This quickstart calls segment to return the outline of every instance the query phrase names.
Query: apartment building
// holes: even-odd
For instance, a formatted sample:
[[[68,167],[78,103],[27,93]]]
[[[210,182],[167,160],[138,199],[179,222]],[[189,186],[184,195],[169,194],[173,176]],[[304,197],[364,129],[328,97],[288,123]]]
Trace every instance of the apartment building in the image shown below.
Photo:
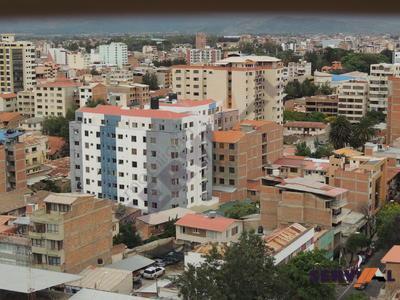
[[[208,64],[212,63],[212,64],[222,59],[222,54],[221,50],[217,49],[209,48],[205,48],[203,49],[186,49],[186,61],[188,65],[203,64]]]
[[[47,160],[47,155],[49,150],[48,141],[48,137],[41,135],[25,135],[20,136],[19,141],[24,143],[26,176],[28,176],[39,172],[42,170],[43,166]]]
[[[155,70],[155,73],[157,77],[158,86],[161,88],[170,88],[172,85],[172,73],[171,68],[167,67],[160,67]]]
[[[199,32],[197,34],[196,32],[195,43],[195,47],[198,49],[202,49],[206,48],[207,42],[207,38],[205,33]]]
[[[388,104],[387,117],[386,144],[392,145],[400,136],[400,78],[390,77],[388,87],[389,85]]]
[[[270,120],[282,124],[283,120],[283,63],[278,59],[273,57],[263,56],[245,56],[241,57],[229,57],[216,63],[212,66],[176,66],[172,67],[173,81],[172,91],[178,94],[178,99],[214,99],[218,101],[220,107],[230,109],[234,108],[239,110],[240,119]]]
[[[123,68],[121,69],[116,69],[114,68],[102,74],[102,76],[106,83],[111,85],[126,84],[134,83],[135,82],[134,77],[134,72],[128,69]]]
[[[83,53],[79,52],[68,52],[67,55],[67,65],[72,69],[86,69],[88,66],[87,62]]]
[[[5,93],[1,94],[0,92],[0,112],[13,112],[17,111],[17,94],[13,93]]]
[[[110,103],[114,105],[132,107],[138,107],[142,108],[150,102],[150,91],[148,85],[136,83],[128,84],[111,85],[107,86],[107,90],[110,98]]]
[[[291,81],[296,80],[302,81],[312,75],[312,67],[311,63],[301,59],[297,62],[289,62],[287,67],[284,68],[284,76],[287,81]]]
[[[337,95],[329,95],[325,96],[316,96],[306,97],[305,99],[306,113],[320,112],[323,113],[328,116],[337,116],[338,112],[338,99]]]
[[[36,77],[34,68],[35,64],[35,48],[33,43],[28,41],[15,41],[15,34],[0,34],[0,93],[16,93],[19,91],[32,89],[35,85],[35,77]]]
[[[67,111],[75,106],[76,101],[78,97],[78,90],[80,83],[64,78],[59,77],[54,80],[49,80],[38,84],[34,90],[35,96],[35,117],[60,116],[66,116]]]
[[[363,81],[359,80],[352,80],[343,83],[339,86],[338,93],[338,115],[342,115],[346,117],[351,123],[358,123],[362,117],[366,115],[368,107],[368,98],[369,84],[367,80]]]
[[[193,113],[168,111],[164,106],[160,110],[155,104],[152,109],[132,109],[113,106],[98,106],[94,108],[83,107],[76,112],[76,120],[70,124],[71,179],[72,190],[96,195],[100,198],[107,198],[128,205],[152,212],[175,207],[187,207],[200,205],[211,198],[212,171],[211,160],[211,136],[213,125],[209,120],[208,109],[206,115],[197,115]],[[190,112],[190,106],[184,109]],[[214,109],[210,107],[210,115]]]
[[[260,208],[261,212],[261,223],[264,229],[269,230],[289,225],[293,223],[307,224],[329,229],[340,224],[347,212],[345,208],[349,192],[345,189],[331,186],[312,180],[298,177],[296,178],[288,178],[283,180],[263,179],[263,183],[261,187]]]
[[[55,271],[73,273],[78,273],[90,265],[102,265],[111,263],[112,235],[112,205],[109,201],[96,199],[94,196],[88,195],[71,193],[67,194],[59,193],[61,194],[51,194],[44,199],[45,206],[35,211],[31,215],[32,226],[29,232],[29,236],[32,242],[32,256],[33,260],[32,265],[36,268],[42,268]]]
[[[330,185],[340,188],[344,188],[349,191],[347,207],[354,211],[368,215],[373,215],[382,207],[386,200],[388,187],[386,178],[387,174],[387,159],[383,157],[365,156],[361,153],[348,148],[334,150],[334,154],[329,159],[330,166],[328,172],[328,181]]]
[[[282,156],[283,146],[282,126],[270,121],[243,120],[231,130],[225,131],[213,131],[213,195],[218,196],[221,202],[247,199],[252,191],[249,190],[249,181],[256,180],[264,175],[268,166]]]
[[[180,219],[175,223],[176,227],[176,238],[178,241],[182,241],[193,244],[202,244],[212,242],[220,243],[233,242],[237,242],[243,230],[243,225],[242,221],[224,217],[216,215],[215,213],[209,213],[208,215],[200,214],[187,214]]]
[[[101,60],[103,64],[114,66],[114,65],[119,67],[120,68],[124,67],[123,66],[128,64],[128,52],[127,45],[123,43],[111,43],[108,45],[101,45],[98,47]]]
[[[59,65],[67,65],[67,60],[68,50],[67,50],[63,48],[49,48],[47,54],[53,62]]]
[[[380,64],[371,64],[370,68],[369,85],[369,110],[375,110],[384,112],[385,114],[387,113],[388,103],[389,77],[394,76],[400,76],[400,64],[392,64],[382,63]]]
[[[326,134],[327,132],[328,125],[322,122],[317,122],[297,121],[288,121],[283,125],[284,127],[284,136],[298,135],[307,136],[316,136]]]
[[[17,110],[20,114],[25,116],[31,118],[35,116],[35,94],[33,90],[27,90],[25,91],[21,91],[17,93]]]
[[[88,102],[93,101],[98,101],[100,100],[107,101],[108,96],[107,92],[107,88],[104,84],[98,83],[89,83],[91,84],[81,86],[79,89],[79,107],[81,107],[86,106]]]

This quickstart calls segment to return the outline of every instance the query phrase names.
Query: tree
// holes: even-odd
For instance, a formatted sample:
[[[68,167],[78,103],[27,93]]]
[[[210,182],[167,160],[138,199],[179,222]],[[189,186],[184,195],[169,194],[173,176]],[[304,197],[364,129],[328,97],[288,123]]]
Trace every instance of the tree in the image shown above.
[[[296,150],[295,155],[300,156],[310,157],[312,153],[311,154],[311,149],[307,146],[306,142],[301,142],[296,145]]]
[[[395,202],[384,205],[385,206],[378,212],[376,220],[376,226],[378,239],[377,246],[380,248],[386,249],[391,247],[396,244],[400,244],[400,231],[395,229],[400,228],[400,204]]]
[[[316,93],[318,89],[316,85],[308,79],[305,79],[301,84],[301,91],[302,97],[307,96],[314,96]]]
[[[126,224],[122,225],[121,223],[119,230],[119,232],[113,239],[113,243],[114,245],[123,243],[124,244],[129,248],[133,248],[138,246],[142,244],[142,241],[139,235],[135,232],[134,232],[132,224]]]
[[[157,90],[159,89],[157,77],[155,73],[152,73],[146,72],[146,74],[144,75],[142,80],[143,84],[149,85],[149,89],[152,90]]]
[[[45,118],[43,122],[42,129],[43,133],[50,136],[56,136],[63,137],[67,144],[68,142],[69,144],[69,122],[75,119],[75,108],[70,108],[67,112],[65,117],[61,116],[56,116],[58,117],[53,116]]]
[[[351,125],[347,118],[343,116],[338,116],[331,124],[331,128],[329,134],[329,139],[334,148],[337,149],[345,147],[350,141],[351,135]]]
[[[249,202],[240,202],[235,204],[231,207],[225,211],[224,216],[229,218],[238,219],[242,218],[244,216],[257,213],[260,211],[257,207],[255,202],[247,203]]]
[[[351,52],[344,56],[341,61],[344,68],[349,72],[354,71],[358,71],[368,73],[370,72],[370,65],[372,64],[383,63],[388,63],[391,61],[386,56],[382,54],[362,53],[353,53]]]
[[[380,52],[380,54],[385,56],[385,58],[386,56],[388,60],[391,61],[393,60],[393,51],[392,51],[388,49],[384,49],[384,50]]]
[[[318,89],[317,93],[323,95],[331,95],[333,92],[333,88],[332,88],[326,83],[323,84],[318,87]]]
[[[368,111],[365,117],[369,119],[373,125],[386,122],[386,115],[381,111],[371,110],[373,111]]]
[[[352,127],[352,135],[350,140],[350,144],[353,148],[357,148],[361,147],[372,138],[373,138],[375,134],[375,129],[374,131],[372,120],[369,118],[365,117],[361,118],[359,123],[354,124]]]
[[[311,155],[311,157],[316,158],[323,158],[331,156],[334,149],[332,145],[330,144],[326,144],[324,145],[317,145],[316,148],[315,153],[314,151]]]
[[[294,257],[285,265],[281,266],[280,275],[279,279],[285,283],[285,295],[282,299],[314,300],[317,299],[335,299],[335,285],[332,283],[315,283],[311,281],[309,275],[311,271],[318,269],[337,269],[338,265],[337,263],[326,258],[326,252],[322,250],[315,250],[301,253]]]
[[[286,99],[291,99],[298,98],[302,97],[302,91],[300,82],[298,80],[294,80],[287,83],[287,84],[285,87],[284,91],[287,95],[286,94]]]
[[[370,245],[370,241],[367,237],[367,236],[362,233],[354,233],[349,236],[346,242],[345,247],[351,254],[350,263],[353,261],[353,257],[357,252]]]
[[[239,239],[239,242],[227,246],[223,256],[214,248],[206,257],[206,262],[196,268],[190,265],[176,280],[176,284],[180,294],[184,299],[205,299],[216,300],[222,299],[226,300],[230,299],[234,300],[271,299],[279,298],[283,291],[282,285],[279,281],[278,269],[274,266],[272,257],[263,240],[253,232],[243,232]]]

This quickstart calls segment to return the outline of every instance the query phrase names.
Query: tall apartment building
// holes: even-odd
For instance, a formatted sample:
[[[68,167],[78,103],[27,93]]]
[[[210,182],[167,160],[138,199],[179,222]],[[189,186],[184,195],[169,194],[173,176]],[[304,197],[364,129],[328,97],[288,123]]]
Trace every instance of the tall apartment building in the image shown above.
[[[98,83],[90,83],[90,84],[82,86],[79,89],[79,107],[87,106],[85,105],[90,101],[98,101],[100,100],[107,101],[108,96],[107,92],[107,88],[104,84]]]
[[[59,65],[67,65],[67,60],[68,50],[67,50],[63,48],[52,48],[48,49],[48,55],[53,62]]]
[[[213,194],[219,197],[221,202],[237,200],[244,200],[252,197],[253,189],[249,189],[252,180],[258,180],[266,174],[267,167],[282,156],[283,150],[283,130],[282,126],[270,121],[258,121],[244,120],[235,126],[233,130],[213,132]]]
[[[66,116],[67,110],[75,106],[76,100],[78,97],[78,88],[80,85],[80,83],[64,78],[57,78],[51,81],[49,80],[45,82],[38,84],[34,90],[35,94],[35,117],[60,116]]]
[[[17,93],[17,110],[20,114],[30,118],[35,116],[35,92],[32,90],[27,90],[25,91],[21,91]]]
[[[101,58],[102,63],[106,64],[107,65],[115,65],[121,68],[122,67],[128,64],[128,52],[127,45],[123,43],[112,43],[108,45],[100,45],[99,48],[99,54]]]
[[[0,92],[0,112],[13,112],[17,111],[17,94],[13,93],[5,93],[1,94]]]
[[[265,56],[245,56],[241,57],[230,57],[218,62],[213,66],[187,66],[185,65],[173,67],[173,91],[178,94],[178,99],[214,99],[218,101],[220,107],[229,109],[234,108],[239,110],[240,119],[270,120],[282,124],[283,120],[283,66],[281,61],[276,58]]]
[[[299,62],[289,62],[287,67],[284,68],[284,75],[286,80],[291,81],[296,79],[301,81],[308,77],[312,76],[312,67],[311,62],[309,62],[302,60],[297,61]]]
[[[142,108],[150,102],[150,93],[149,86],[144,84],[134,83],[132,84],[127,84],[111,85],[107,86],[107,88],[111,104],[120,106],[137,107]],[[117,97],[113,97],[114,94]]]
[[[388,84],[389,88],[388,102],[387,121],[387,129],[386,144],[392,145],[400,136],[400,78],[391,77]]]
[[[212,63],[212,64],[222,59],[222,54],[221,50],[217,49],[207,48],[203,48],[205,49],[187,49],[186,52],[186,62],[188,65],[199,64],[208,63]]]
[[[365,156],[361,153],[348,148],[334,150],[334,154],[329,159],[328,179],[328,184],[335,187],[344,188],[349,191],[347,207],[354,211],[367,215],[373,215],[382,207],[386,200],[388,191],[387,180],[387,161],[386,157],[381,157]]]
[[[390,76],[396,76],[400,75],[400,64],[392,64],[383,63],[379,64],[371,64],[370,68],[369,85],[369,110],[375,110],[384,112],[385,114],[387,113],[388,99],[388,81]]]
[[[195,47],[198,49],[204,49],[206,47],[207,43],[207,38],[205,33],[199,32],[197,34],[196,32],[195,43]]]
[[[32,266],[36,268],[42,268],[59,272],[78,273],[90,265],[102,265],[111,263],[112,237],[112,205],[109,201],[96,199],[94,196],[81,194],[51,194],[44,199],[45,207],[34,211],[31,215],[32,226],[29,232],[29,236],[32,242]]]
[[[26,41],[16,41],[14,34],[0,34],[0,93],[17,93],[18,91],[32,89],[35,85],[35,79],[36,77],[34,68],[35,64],[35,48],[32,42]]]
[[[205,115],[186,112],[175,112],[176,107],[163,106],[159,109],[157,103],[153,103],[153,109],[134,109],[112,106],[98,106],[94,108],[83,107],[76,112],[76,120],[70,124],[71,185],[73,190],[95,195],[100,198],[107,198],[151,212],[177,207],[189,207],[203,204],[212,197],[211,185],[212,179],[211,153],[212,149],[211,138],[213,123],[208,121],[213,112],[215,103],[210,105]],[[189,105],[185,110],[192,111]]]
[[[346,117],[351,123],[358,123],[362,117],[364,117],[367,112],[368,104],[368,81],[350,80],[350,81],[343,83],[339,86],[338,93],[338,115],[342,115]]]

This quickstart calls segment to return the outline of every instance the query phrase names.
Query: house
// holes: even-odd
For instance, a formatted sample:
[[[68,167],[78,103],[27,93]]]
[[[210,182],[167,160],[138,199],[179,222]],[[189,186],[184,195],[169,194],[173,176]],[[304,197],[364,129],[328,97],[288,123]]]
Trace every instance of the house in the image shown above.
[[[392,276],[390,276],[396,280],[394,281],[387,281],[385,286],[386,294],[389,297],[386,299],[392,299],[390,296],[397,292],[400,288],[400,279],[399,281],[400,275],[400,245],[394,245],[385,255],[381,260],[382,263],[385,264],[385,269],[387,270],[391,270]]]
[[[177,220],[187,214],[191,214],[195,213],[192,210],[180,207],[174,208],[155,213],[150,214],[141,216],[136,218],[135,226],[140,236],[144,240],[146,240],[153,236],[158,235],[164,233],[165,227],[169,221]]]
[[[64,139],[62,137],[52,136],[48,136],[48,143],[49,149],[48,154],[48,158],[53,160],[59,158],[61,158],[62,154],[62,151],[66,143]]]
[[[130,271],[134,279],[136,275],[137,276],[141,274],[139,273],[146,268],[154,264],[156,262],[153,260],[148,258],[141,255],[133,255],[119,261],[106,266],[108,268],[122,270]]]
[[[243,223],[239,220],[218,216],[214,213],[210,213],[209,215],[201,214],[187,214],[175,223],[176,227],[176,240],[196,244],[200,244],[210,242],[236,242],[243,230]]]
[[[202,266],[200,265],[206,261],[206,255],[208,255],[214,247],[215,247],[218,253],[222,255],[224,254],[227,248],[227,244],[225,243],[208,243],[204,244],[201,244],[197,246],[191,251],[186,251],[184,257],[184,262],[185,270],[190,265],[197,267]]]
[[[24,118],[20,113],[16,112],[0,112],[0,128],[3,129],[3,128],[8,129],[15,129],[19,127]]]
[[[289,121],[291,122],[287,122],[283,125],[284,127],[284,136],[296,135],[315,136],[324,134],[328,131],[327,130],[328,125],[324,123],[320,122],[315,122],[295,121]]]

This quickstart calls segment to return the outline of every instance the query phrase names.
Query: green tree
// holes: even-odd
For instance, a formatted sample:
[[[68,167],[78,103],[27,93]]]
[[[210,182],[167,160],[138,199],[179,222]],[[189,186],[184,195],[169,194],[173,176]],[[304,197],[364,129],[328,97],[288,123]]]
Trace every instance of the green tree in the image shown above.
[[[384,50],[380,52],[380,54],[386,56],[390,63],[393,59],[393,51],[392,51],[388,49],[384,49]]]
[[[369,298],[365,293],[361,292],[353,292],[353,293],[349,295],[349,296],[344,299],[346,300],[369,300]]]
[[[316,93],[318,89],[316,85],[308,79],[305,79],[301,84],[301,93],[302,97],[307,96],[314,96]]]
[[[180,295],[185,299],[197,300],[204,299],[217,300],[221,299],[226,300],[230,299],[234,300],[273,299],[279,298],[283,291],[282,285],[279,281],[278,269],[273,265],[273,259],[264,242],[260,237],[253,232],[243,232],[239,239],[239,243],[234,243],[228,246],[223,256],[214,248],[212,252],[206,256],[206,262],[197,268],[190,266],[177,278],[176,282]]]
[[[376,125],[377,124],[386,122],[386,115],[381,111],[371,110],[373,111],[368,111],[365,117],[371,120],[372,124]]]
[[[366,117],[362,117],[364,118],[361,118],[359,123],[354,124],[352,127],[352,137],[350,141],[351,146],[355,148],[358,148],[362,146],[372,138],[374,137],[375,133],[373,126],[374,125],[371,119]]]
[[[157,77],[155,73],[152,73],[146,72],[146,74],[144,75],[142,80],[143,84],[149,85],[149,89],[152,90],[157,90],[159,89]]]
[[[370,241],[365,234],[361,233],[354,233],[349,236],[347,240],[345,245],[345,249],[351,253],[350,264],[353,260],[354,254],[366,247],[370,246]]]
[[[400,227],[400,204],[395,202],[386,204],[378,213],[376,220],[376,228],[378,239],[378,247],[385,249],[389,248],[396,244],[400,244],[400,230],[396,230]]]
[[[291,99],[298,98],[302,97],[302,91],[300,82],[298,80],[294,80],[287,83],[287,84],[285,87],[284,91],[287,95],[286,94],[286,99]]]
[[[255,202],[247,203],[249,202],[240,202],[233,205],[233,206],[226,210],[224,214],[225,216],[226,217],[235,219],[239,219],[244,216],[257,213],[260,211],[257,207]]]
[[[330,144],[327,144],[323,145],[317,145],[316,148],[315,153],[314,151],[311,155],[311,157],[316,158],[323,158],[328,157],[333,154],[334,149],[332,145]]]
[[[113,239],[113,243],[114,245],[123,243],[124,244],[129,248],[133,248],[138,246],[142,244],[142,241],[140,237],[133,229],[133,228],[132,224],[123,224],[125,225],[120,224],[119,232]]]
[[[338,116],[331,124],[331,128],[329,134],[329,139],[334,148],[337,149],[345,147],[350,141],[351,135],[351,130],[352,128],[350,123],[345,116]]]
[[[322,250],[315,250],[301,253],[294,257],[285,265],[281,266],[280,275],[279,279],[285,283],[285,296],[281,299],[290,299],[307,300],[324,299],[328,300],[335,299],[335,284],[331,283],[327,283],[321,284],[312,282],[309,276],[310,272],[317,269],[334,269],[338,268],[337,263],[326,258],[326,253]]]
[[[312,153],[311,154],[311,149],[307,146],[306,142],[301,142],[296,145],[296,150],[295,155],[300,156],[310,157]]]
[[[390,61],[386,56],[381,54],[363,53],[348,53],[347,55],[343,57],[341,62],[342,62],[343,67],[349,72],[354,71],[358,71],[368,73],[370,72],[370,65],[372,64],[383,63],[389,63]]]
[[[333,88],[332,88],[326,83],[324,84],[323,84],[318,87],[317,94],[326,95],[331,95],[333,92]]]

